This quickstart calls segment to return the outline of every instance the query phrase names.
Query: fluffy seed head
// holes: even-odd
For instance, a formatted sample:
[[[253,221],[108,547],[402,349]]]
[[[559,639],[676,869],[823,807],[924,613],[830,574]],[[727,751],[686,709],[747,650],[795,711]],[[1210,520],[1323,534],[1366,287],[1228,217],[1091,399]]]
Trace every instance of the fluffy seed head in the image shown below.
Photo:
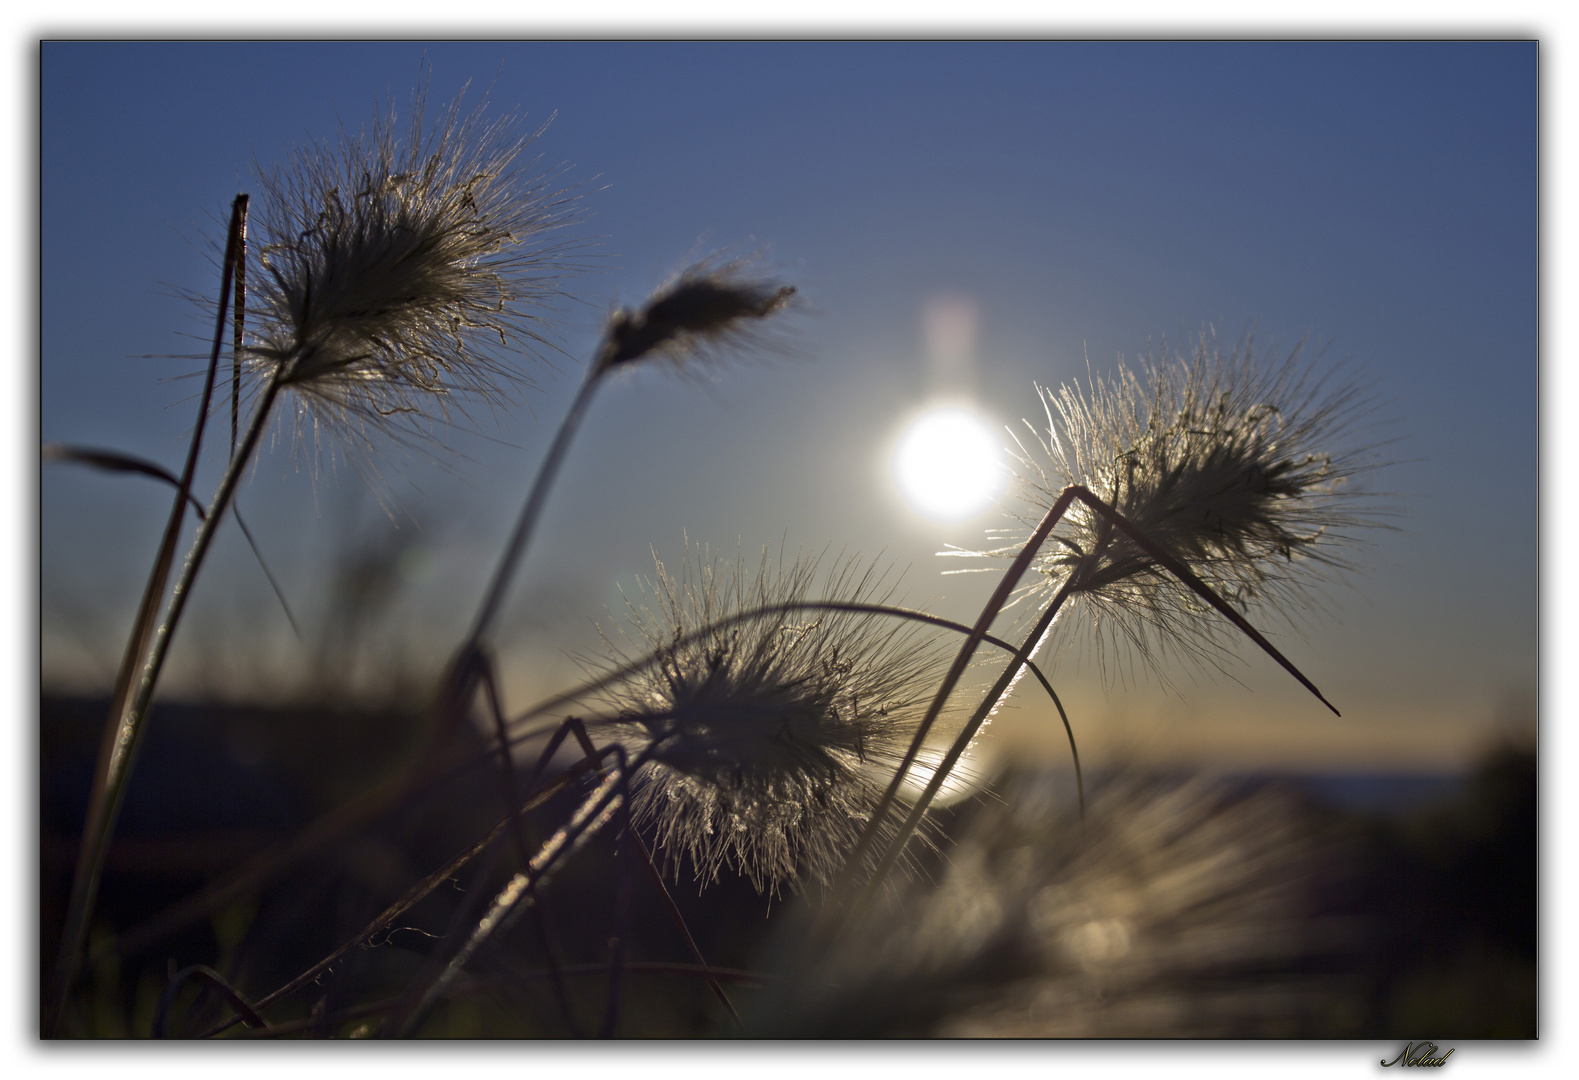
[[[458,97],[430,129],[424,126],[425,89],[416,92],[403,132],[394,111],[354,135],[342,129],[337,142],[301,146],[282,166],[260,174],[264,198],[257,219],[262,274],[250,275],[250,368],[293,391],[301,410],[298,423],[365,443],[371,434],[401,427],[419,434],[435,420],[451,422],[473,403],[496,404],[512,382],[527,382],[516,361],[544,343],[541,318],[558,293],[557,281],[571,269],[563,260],[567,248],[548,239],[570,220],[575,195],[551,188],[548,176],[523,177],[519,157],[536,135],[522,135],[514,118],[484,123],[480,109],[464,114]]]
[[[1190,360],[1165,353],[1136,373],[1122,367],[1112,380],[1092,379],[1089,391],[1067,386],[1056,393],[1039,387],[1048,421],[1046,435],[1032,428],[1032,446],[1021,443],[1020,476],[1029,507],[1021,519],[1034,525],[1067,484],[1082,483],[1188,566],[1238,609],[1255,604],[1290,620],[1324,571],[1348,568],[1347,550],[1377,515],[1349,481],[1374,465],[1367,450],[1354,447],[1353,428],[1371,408],[1361,389],[1335,369],[1319,377],[1297,347],[1283,363],[1259,367],[1249,337],[1227,354],[1203,333]],[[1097,650],[1127,642],[1146,660],[1160,648],[1211,661],[1219,659],[1226,623],[1200,599],[1105,519],[1076,501],[1036,560],[1044,596],[1068,584],[1072,603],[1086,606],[1086,615],[1062,622],[1095,627]]]
[[[769,280],[751,277],[749,259],[725,262],[705,261],[691,267],[656,292],[640,310],[621,309],[610,319],[600,366],[605,370],[647,358],[663,358],[678,367],[747,345],[762,321],[786,308],[797,290],[792,286],[781,286]]]
[[[740,870],[761,891],[808,879],[826,881],[840,866],[906,750],[949,656],[913,624],[862,613],[784,610],[787,604],[816,599],[880,604],[893,590],[884,574],[843,563],[829,573],[819,594],[815,559],[774,567],[766,552],[755,576],[740,561],[718,565],[700,554],[677,580],[659,562],[655,580],[646,582],[652,605],[629,608],[642,653],[658,652],[659,662],[619,687],[610,701],[610,725],[627,747],[648,760],[638,772],[633,807],[640,823],[655,830],[658,846],[675,868],[688,859],[704,882],[728,866]],[[720,621],[760,607],[768,613],[711,630]],[[627,652],[609,642],[612,663],[623,663]]]
[[[1355,853],[1338,846],[1299,797],[1274,785],[1256,787],[1121,769],[1098,778],[1085,824],[1076,821],[1059,777],[1019,770],[994,780],[995,799],[980,801],[953,823],[949,860],[931,880],[914,879],[879,899],[831,948],[810,948],[793,923],[785,924],[765,966],[775,975],[746,1018],[747,1034],[756,1038],[999,1037],[1113,1038],[1290,1036],[1328,1032],[1341,1000],[1329,972],[1352,961],[1356,940],[1333,935],[1329,894]]]

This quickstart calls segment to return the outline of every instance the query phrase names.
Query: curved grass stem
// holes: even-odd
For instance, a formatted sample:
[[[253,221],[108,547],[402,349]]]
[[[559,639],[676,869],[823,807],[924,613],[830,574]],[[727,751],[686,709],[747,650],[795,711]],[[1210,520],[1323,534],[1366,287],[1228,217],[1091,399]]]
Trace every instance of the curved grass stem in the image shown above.
[[[484,836],[411,888],[370,922],[356,935],[296,977],[258,1001],[255,1007],[260,1011],[312,982],[351,952],[369,941],[489,848],[502,836],[514,817],[527,813],[544,803],[588,768],[588,764],[578,764],[528,799],[523,805],[501,820]],[[221,1023],[197,1036],[205,1039],[218,1034],[240,1022],[238,1017]]]
[[[461,652],[480,643],[496,618],[518,565],[532,537],[553,483],[568,451],[569,445],[585,416],[604,369],[596,364],[583,382],[570,406],[538,471],[513,531],[504,549]]]
[[[127,931],[118,938],[118,950],[123,957],[141,951],[272,879],[279,872],[350,832],[367,825],[426,790],[439,787],[462,771],[480,763],[473,759],[458,763],[422,758],[410,772],[404,772],[325,814],[288,842],[260,854],[239,869]],[[970,634],[968,626],[931,614],[893,606],[836,601],[799,601],[743,611],[701,628],[670,647],[678,647],[742,622],[788,612],[819,610],[861,612],[919,622],[962,634]],[[514,717],[507,726],[516,727],[598,691],[661,659],[667,650],[659,650],[542,702]],[[516,731],[502,745],[514,746],[543,734],[551,734],[549,749],[526,786],[530,791],[547,760],[571,731],[557,719],[550,724]],[[1073,756],[1082,806],[1084,802],[1083,779],[1074,734],[1066,713],[1050,683],[1034,662],[1026,665],[1051,698],[1062,719]],[[1014,645],[987,633],[982,641],[1015,655]]]
[[[223,264],[214,339],[197,418],[174,504],[140,604],[117,678],[84,823],[84,832],[56,961],[44,1001],[43,1030],[48,1037],[56,1034],[79,966],[107,852],[142,729],[141,723],[152,689],[146,657],[157,654],[161,662],[173,616],[154,631],[185,516],[211,402],[234,274],[245,231],[248,196],[240,193],[233,202]],[[170,604],[175,615],[196,567],[190,555]],[[225,504],[217,501],[199,527],[199,537],[211,535]],[[138,662],[143,661],[143,679],[137,680]]]
[[[168,1015],[177,993],[186,981],[195,979],[211,987],[224,997],[237,1013],[239,1019],[252,1029],[270,1034],[269,1026],[256,1009],[221,975],[212,968],[205,965],[192,965],[177,972],[172,976],[161,994],[152,1027],[151,1037],[157,1039],[165,1038]]]
[[[601,361],[608,345],[600,351],[600,361],[592,367],[573,400],[536,475],[515,526],[503,550],[467,636],[455,652],[443,676],[434,708],[433,741],[441,744],[463,721],[479,684],[485,660],[482,654],[484,639],[497,618],[516,571],[534,533],[552,487],[574,437],[589,408],[605,368]]]
[[[830,901],[812,927],[813,938],[819,937],[831,928],[827,920],[856,883],[862,861],[874,842],[908,772],[924,744],[927,735],[994,621],[1005,605],[1042,544],[1075,498],[1071,489],[1064,491],[1044,516],[993,592],[961,647],[920,724],[910,746],[857,842],[830,894]]]
[[[541,886],[562,859],[576,853],[616,815],[622,803],[626,802],[627,769],[621,751],[614,747],[621,762],[583,802],[565,826],[546,842],[528,866],[514,876],[495,898],[489,909],[460,949],[437,976],[410,996],[407,1005],[390,1018],[384,1032],[395,1037],[406,1037],[418,1030],[440,998],[460,974],[476,950],[516,914],[533,889]]]
[[[1111,522],[1167,570],[1214,607],[1289,672],[1336,715],[1338,711],[1303,673],[1189,568],[1149,538],[1112,507],[1079,484],[1066,487],[1024,547],[979,618],[980,636],[974,633],[962,648],[961,657],[985,636],[985,627],[996,617],[1008,595],[1053,527],[1076,498]],[[1071,574],[961,732],[886,848],[850,906],[842,915],[830,904],[815,929],[820,935],[835,932],[834,919],[846,918],[869,898],[896,862],[946,778],[970,742],[1017,679],[1023,665],[1036,653],[1072,590],[1076,575]],[[859,860],[868,845],[858,845],[840,880],[846,890],[859,872]],[[876,837],[891,799],[874,813],[862,837]],[[953,682],[946,681],[927,717],[933,718],[953,688]],[[901,763],[889,791],[896,791],[908,771],[908,763]],[[963,660],[957,658],[955,668],[963,671]]]

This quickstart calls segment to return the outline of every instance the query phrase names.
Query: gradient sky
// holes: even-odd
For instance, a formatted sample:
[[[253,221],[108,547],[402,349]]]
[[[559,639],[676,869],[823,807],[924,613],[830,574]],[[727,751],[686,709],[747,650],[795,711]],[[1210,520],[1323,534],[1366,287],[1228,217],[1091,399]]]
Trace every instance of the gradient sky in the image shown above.
[[[583,188],[585,263],[558,321],[562,355],[519,409],[451,442],[464,456],[379,462],[399,507],[392,525],[350,470],[313,472],[282,445],[263,456],[240,505],[306,628],[298,643],[234,525],[222,534],[172,658],[171,693],[275,690],[322,660],[324,593],[349,551],[404,543],[411,587],[387,620],[437,666],[463,630],[539,458],[612,304],[635,304],[690,257],[720,248],[760,250],[805,299],[783,358],[759,357],[703,383],[649,370],[605,386],[575,447],[521,576],[500,648],[516,706],[577,677],[565,651],[596,649],[593,629],[659,556],[674,565],[690,540],[752,559],[764,543],[877,557],[905,566],[907,601],[970,622],[992,583],[986,575],[943,577],[942,545],[980,546],[1001,513],[943,526],[910,511],[895,491],[885,459],[906,418],[941,393],[966,394],[999,428],[1041,415],[1033,384],[1058,385],[1215,326],[1231,342],[1249,327],[1285,351],[1303,337],[1368,371],[1384,404],[1373,432],[1394,462],[1369,483],[1396,496],[1397,528],[1361,554],[1362,572],[1324,595],[1327,614],[1277,641],[1345,713],[1336,721],[1265,659],[1251,654],[1225,678],[1105,686],[1101,673],[1065,663],[1057,671],[1083,745],[1254,764],[1455,765],[1505,725],[1533,721],[1537,649],[1537,48],[1535,43],[816,43],[136,44],[51,42],[42,47],[42,438],[136,452],[178,470],[194,408],[196,361],[207,318],[179,292],[215,293],[214,250],[231,197],[295,145],[363,124],[392,100],[403,109],[426,61],[436,104],[460,91],[548,127],[535,149]],[[49,465],[41,479],[44,684],[107,687],[170,501],[154,483]],[[942,298],[975,305],[972,363],[946,375],[928,354],[923,315]],[[995,722],[991,745],[1059,753],[1049,711],[1027,699]]]

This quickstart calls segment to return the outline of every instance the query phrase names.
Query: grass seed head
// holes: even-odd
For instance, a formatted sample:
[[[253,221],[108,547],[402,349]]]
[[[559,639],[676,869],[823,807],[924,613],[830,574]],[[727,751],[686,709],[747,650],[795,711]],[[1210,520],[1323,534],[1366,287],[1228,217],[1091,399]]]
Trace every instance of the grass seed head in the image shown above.
[[[766,553],[755,576],[739,560],[719,565],[700,554],[677,580],[659,564],[656,579],[647,583],[652,606],[629,609],[643,652],[661,653],[659,661],[622,686],[610,702],[613,728],[633,753],[645,753],[633,805],[640,823],[656,831],[657,845],[675,868],[689,860],[702,880],[713,880],[725,866],[737,868],[762,892],[809,879],[826,881],[840,866],[906,750],[949,655],[915,625],[872,614],[784,610],[785,605],[813,599],[882,603],[893,590],[883,573],[843,562],[827,575],[822,593],[815,593],[817,562],[803,559],[775,567]],[[719,621],[760,607],[767,613],[712,630]],[[625,651],[609,643],[618,663]]]
[[[692,363],[751,346],[763,321],[787,308],[797,289],[750,275],[750,260],[739,259],[726,262],[705,261],[689,268],[659,290],[639,310],[620,309],[610,320],[600,364],[602,371],[646,359],[661,358],[682,369]]]
[[[1021,445],[1019,474],[1028,506],[1022,520],[1034,524],[1069,483],[1083,484],[1184,563],[1236,608],[1257,607],[1294,622],[1312,589],[1329,571],[1348,569],[1350,549],[1377,520],[1371,497],[1350,482],[1375,465],[1369,450],[1355,446],[1354,428],[1372,407],[1367,395],[1338,368],[1320,377],[1295,348],[1286,361],[1265,367],[1257,362],[1250,337],[1225,353],[1210,334],[1201,335],[1190,360],[1164,352],[1136,373],[1124,367],[1110,380],[1093,378],[1088,391],[1067,385],[1056,393],[1040,388],[1049,427]],[[1084,616],[1064,618],[1063,626],[1092,626],[1099,655],[1127,644],[1145,661],[1164,651],[1219,663],[1229,625],[1109,521],[1076,501],[1034,563],[1042,579],[1036,588],[1047,596],[1068,583],[1072,604],[1085,606]]]
[[[1080,823],[1055,777],[1033,771],[1010,771],[992,784],[1000,798],[974,803],[950,828],[956,839],[948,860],[930,880],[915,878],[882,897],[831,945],[811,948],[793,923],[784,923],[764,966],[774,975],[746,1017],[746,1034],[755,1038],[1001,1037],[1287,1037],[1324,1030],[1341,999],[1328,971],[1351,960],[1357,941],[1333,934],[1326,899],[1352,857],[1294,793],[1274,785],[1252,788],[1198,776],[1156,775],[1122,767],[1097,778],[1085,824]]]
[[[512,117],[485,124],[480,108],[464,113],[458,97],[429,129],[424,122],[426,89],[416,92],[404,131],[393,110],[356,134],[342,130],[337,141],[299,147],[281,167],[261,173],[263,196],[259,218],[261,274],[252,275],[250,367],[294,392],[300,407],[299,423],[366,443],[373,434],[398,429],[424,435],[434,421],[453,422],[478,402],[495,407],[513,384],[530,382],[518,359],[538,357],[547,311],[560,294],[558,282],[574,268],[564,260],[568,247],[552,238],[573,219],[575,193],[552,188],[550,175],[524,176],[520,157],[536,135],[523,135]]]

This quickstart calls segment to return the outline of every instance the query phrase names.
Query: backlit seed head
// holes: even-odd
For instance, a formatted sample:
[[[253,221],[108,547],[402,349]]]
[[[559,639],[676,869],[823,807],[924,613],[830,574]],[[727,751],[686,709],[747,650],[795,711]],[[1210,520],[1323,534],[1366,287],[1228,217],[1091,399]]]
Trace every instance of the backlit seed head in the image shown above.
[[[1201,776],[1155,775],[1120,766],[1097,779],[1084,823],[1076,817],[1059,776],[1016,769],[993,783],[998,798],[976,802],[950,825],[956,840],[938,874],[899,885],[857,916],[849,932],[820,948],[787,919],[761,965],[773,975],[745,1018],[746,1034],[755,1038],[1002,1037],[1235,1037],[1327,1031],[1345,990],[1329,973],[1352,960],[1363,939],[1334,931],[1329,895],[1353,857],[1292,790],[1225,783]]]
[[[621,309],[610,319],[599,364],[602,371],[645,359],[664,359],[679,367],[753,345],[752,336],[766,319],[786,309],[797,289],[752,276],[748,259],[725,262],[705,261],[689,268],[659,290],[638,310]]]
[[[1363,390],[1336,369],[1320,376],[1295,348],[1285,361],[1266,368],[1257,363],[1250,338],[1225,354],[1210,334],[1202,334],[1190,359],[1167,355],[1148,361],[1138,374],[1122,366],[1112,380],[1092,379],[1088,390],[1067,386],[1055,393],[1039,387],[1047,419],[1045,434],[1031,425],[1032,440],[1020,443],[1019,471],[1027,507],[1020,520],[1033,526],[1068,483],[1083,484],[1189,567],[1237,609],[1255,607],[1295,621],[1312,588],[1327,572],[1349,568],[1348,550],[1378,518],[1372,496],[1354,489],[1354,477],[1376,466],[1369,449],[1355,446],[1354,428],[1372,407]],[[1042,597],[1068,585],[1071,605],[1087,611],[1061,619],[1064,627],[1092,627],[1099,655],[1126,643],[1144,660],[1164,649],[1216,663],[1229,624],[1110,522],[1076,501],[1035,560]]]
[[[704,882],[730,866],[746,875],[760,891],[808,880],[827,880],[840,866],[906,750],[949,656],[913,624],[864,613],[787,610],[786,605],[813,599],[881,603],[893,590],[885,574],[843,562],[827,575],[819,592],[815,559],[774,566],[765,551],[760,569],[752,575],[740,559],[719,565],[700,553],[677,580],[658,564],[656,579],[647,583],[650,606],[629,606],[641,653],[659,652],[659,662],[621,686],[608,702],[608,723],[630,751],[647,759],[636,775],[634,809],[674,868],[688,860]],[[720,622],[759,608],[766,613],[724,626]],[[611,663],[622,663],[627,652],[610,643]]]
[[[277,378],[298,400],[300,424],[366,443],[372,434],[402,430],[423,435],[434,421],[453,422],[478,403],[496,406],[512,384],[529,381],[520,365],[544,344],[543,318],[559,295],[559,281],[574,268],[564,262],[567,246],[552,239],[572,218],[575,194],[554,188],[548,175],[524,176],[520,156],[537,135],[522,135],[514,118],[485,123],[480,109],[463,113],[459,97],[430,129],[424,124],[425,90],[417,91],[404,127],[393,110],[356,134],[342,130],[337,141],[301,146],[280,167],[261,173],[263,196],[255,224],[261,273],[249,274],[250,366],[262,378]]]

